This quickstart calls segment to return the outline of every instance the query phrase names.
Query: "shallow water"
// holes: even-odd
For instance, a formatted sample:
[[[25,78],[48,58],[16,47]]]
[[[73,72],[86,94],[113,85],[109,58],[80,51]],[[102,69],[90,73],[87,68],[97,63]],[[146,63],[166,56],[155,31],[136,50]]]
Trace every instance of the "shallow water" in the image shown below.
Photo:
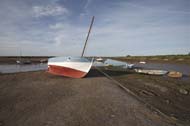
[[[0,66],[0,73],[11,73],[24,72],[31,71],[46,70],[48,68],[47,65],[48,64],[31,64],[25,65],[13,64],[9,64],[3,65],[5,64],[1,65]]]

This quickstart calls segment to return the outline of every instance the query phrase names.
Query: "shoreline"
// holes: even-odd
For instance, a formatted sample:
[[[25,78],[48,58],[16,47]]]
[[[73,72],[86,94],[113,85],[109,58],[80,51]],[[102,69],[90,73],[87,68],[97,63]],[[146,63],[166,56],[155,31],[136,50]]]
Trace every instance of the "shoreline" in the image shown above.
[[[112,59],[126,62],[135,63],[142,61],[150,62],[155,63],[164,63],[181,64],[185,64],[190,65],[190,55],[160,55],[156,56],[129,56],[123,57],[125,56],[108,57],[101,57],[104,59]],[[15,64],[17,60],[20,60],[20,58],[24,60],[29,60],[33,63],[38,63],[42,62],[46,63],[49,57],[50,58],[55,56],[20,56],[22,57],[16,56],[0,56],[0,64],[4,64],[8,63],[9,64]],[[89,57],[89,58],[92,57],[98,58],[98,56],[86,56]]]

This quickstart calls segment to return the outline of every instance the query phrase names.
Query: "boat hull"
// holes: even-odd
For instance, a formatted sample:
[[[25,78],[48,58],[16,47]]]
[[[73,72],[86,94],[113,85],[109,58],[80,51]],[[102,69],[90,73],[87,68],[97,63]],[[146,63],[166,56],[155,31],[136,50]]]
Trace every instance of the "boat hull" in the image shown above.
[[[73,57],[57,57],[55,58],[50,58],[48,61],[48,72],[52,74],[63,76],[65,76],[75,78],[81,78],[86,76],[86,75],[90,70],[92,65],[92,61],[87,60],[89,59],[78,57],[79,58]]]
[[[61,66],[49,65],[48,68],[48,72],[52,74],[64,76],[75,78],[81,78],[83,77],[88,73],[74,69]]]

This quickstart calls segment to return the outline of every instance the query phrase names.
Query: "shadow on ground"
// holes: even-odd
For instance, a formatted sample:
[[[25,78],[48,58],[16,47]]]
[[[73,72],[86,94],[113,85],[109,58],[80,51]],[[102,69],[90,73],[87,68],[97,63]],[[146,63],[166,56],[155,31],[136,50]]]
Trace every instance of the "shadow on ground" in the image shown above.
[[[129,74],[131,74],[131,72],[126,71],[122,71],[116,70],[118,71],[113,70],[109,70],[103,69],[101,70],[106,73],[110,76],[119,76]],[[93,68],[93,70],[92,68],[88,74],[87,74],[86,78],[101,77],[105,77],[105,75],[104,75],[97,70],[98,69]]]

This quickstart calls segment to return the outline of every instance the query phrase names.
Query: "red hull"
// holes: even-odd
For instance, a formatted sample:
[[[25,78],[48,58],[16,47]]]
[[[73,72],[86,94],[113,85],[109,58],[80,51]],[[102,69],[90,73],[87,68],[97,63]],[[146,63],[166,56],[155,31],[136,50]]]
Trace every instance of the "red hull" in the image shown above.
[[[50,65],[48,67],[48,72],[52,73],[52,74],[64,76],[75,78],[80,78],[84,77],[87,73],[77,70],[70,68],[60,66]]]

